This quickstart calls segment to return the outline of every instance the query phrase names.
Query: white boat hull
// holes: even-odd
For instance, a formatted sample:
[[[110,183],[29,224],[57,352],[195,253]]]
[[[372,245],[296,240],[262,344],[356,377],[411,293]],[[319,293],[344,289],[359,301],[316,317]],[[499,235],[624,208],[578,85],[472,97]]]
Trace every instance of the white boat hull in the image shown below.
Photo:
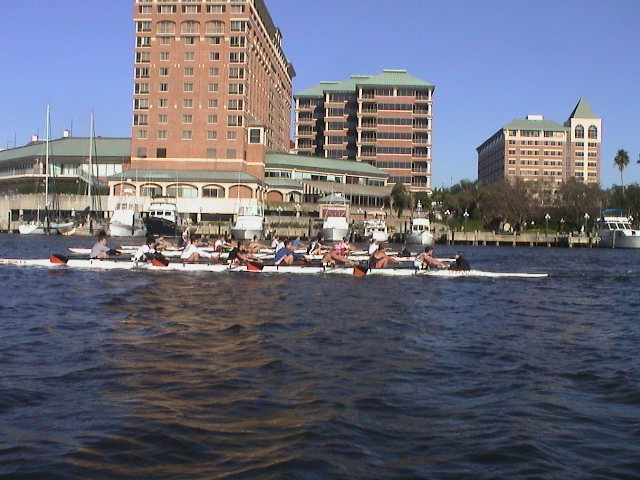
[[[321,234],[325,239],[327,241],[334,241],[332,242],[340,241],[344,238],[348,236],[348,228],[321,228]]]
[[[235,228],[231,228],[231,235],[237,240],[252,240],[255,235],[260,240],[264,240],[264,231],[261,229],[251,229]]]
[[[601,234],[600,239],[599,246],[605,248],[640,248],[640,230],[632,230],[630,231],[609,231],[605,234]]]
[[[419,245],[430,246],[434,244],[434,238],[432,232],[410,232],[406,234],[406,244],[412,244]]]

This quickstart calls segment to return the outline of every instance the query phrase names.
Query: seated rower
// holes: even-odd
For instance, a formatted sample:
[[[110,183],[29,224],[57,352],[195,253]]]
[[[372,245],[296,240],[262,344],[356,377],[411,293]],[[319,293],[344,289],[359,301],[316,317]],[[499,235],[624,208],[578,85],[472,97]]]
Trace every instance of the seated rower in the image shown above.
[[[439,268],[448,268],[448,266],[433,257],[434,251],[432,247],[428,246],[424,248],[424,252],[417,256],[413,263],[416,268],[423,268],[427,269],[436,267]]]
[[[238,240],[236,246],[232,248],[228,255],[227,260],[228,263],[239,263],[246,264],[250,262],[259,263],[263,263],[263,260],[255,256],[249,252],[244,248],[244,241]]]
[[[219,252],[223,250],[225,248],[233,248],[231,247],[233,246],[228,243],[223,235],[219,235],[214,244],[214,251]]]
[[[299,249],[306,248],[306,246],[305,244],[301,242],[301,238],[300,236],[296,236],[296,238],[292,241],[292,245],[294,249]]]
[[[146,238],[146,243],[139,247],[132,259],[133,261],[138,262],[143,262],[150,261],[153,257],[156,252],[156,240],[151,236]]]
[[[386,267],[390,263],[399,263],[399,261],[394,257],[387,255],[385,251],[386,247],[381,244],[370,256],[368,264],[369,268],[382,268]]]
[[[192,235],[187,241],[181,254],[180,258],[183,263],[189,263],[198,261],[202,257],[209,258],[212,256],[206,252],[201,250],[196,246],[195,237]]]
[[[368,254],[371,255],[377,250],[378,250],[379,246],[378,241],[372,239],[371,243],[369,246],[368,250]]]
[[[307,249],[307,254],[311,255],[315,255],[320,254],[324,251],[330,250],[330,248],[324,246],[322,243],[324,241],[324,237],[320,234],[318,234],[315,240],[312,241]]]
[[[89,255],[89,259],[107,259],[111,255],[120,255],[122,252],[112,249],[107,246],[107,233],[103,230],[99,232],[97,242],[93,246]]]
[[[340,250],[333,248],[323,256],[322,261],[323,265],[334,266],[338,263],[353,266],[357,263],[349,259],[346,256],[342,255]]]
[[[305,259],[304,255],[295,253],[293,250],[292,242],[288,239],[283,247],[276,251],[274,258],[274,265],[286,264],[288,265],[292,264],[294,260]]]
[[[266,247],[260,243],[257,235],[254,235],[252,241],[247,245],[246,249],[248,253],[255,254],[260,253],[260,250]]]
[[[154,248],[157,252],[174,246],[170,242],[166,241],[163,235],[159,235],[155,240]]]
[[[349,244],[348,240],[345,236],[340,243],[338,243],[333,247],[335,251],[336,250],[339,255],[344,256],[348,255],[353,249],[351,245]]]
[[[451,270],[460,271],[468,271],[471,269],[470,265],[466,259],[463,256],[461,252],[457,252],[455,255],[455,263],[449,266],[450,271]]]

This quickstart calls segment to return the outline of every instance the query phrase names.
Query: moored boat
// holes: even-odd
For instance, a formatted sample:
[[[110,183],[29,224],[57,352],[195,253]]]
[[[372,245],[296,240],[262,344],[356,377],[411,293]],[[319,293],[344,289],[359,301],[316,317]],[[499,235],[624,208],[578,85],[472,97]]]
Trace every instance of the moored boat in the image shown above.
[[[320,211],[320,217],[324,219],[321,231],[321,235],[328,241],[339,241],[348,236],[349,230],[349,201],[340,193],[328,195],[319,201]]]
[[[412,244],[428,246],[433,245],[434,241],[434,237],[431,228],[430,221],[422,210],[422,206],[419,200],[414,214],[411,220],[410,230],[405,234],[405,242],[408,244]]]
[[[145,227],[141,216],[138,201],[132,189],[125,188],[122,192],[118,202],[109,223],[109,235],[115,237],[140,237],[145,235]]]
[[[260,240],[264,239],[264,212],[262,206],[256,203],[253,203],[248,205],[244,205],[239,208],[235,224],[231,229],[231,233],[234,238],[238,240],[251,240],[255,236]]]
[[[155,236],[178,237],[183,233],[185,226],[182,217],[178,211],[175,197],[155,197],[149,208],[149,215],[143,220],[146,226],[147,234]]]
[[[386,242],[389,238],[387,225],[384,219],[373,218],[375,219],[364,220],[363,225],[363,238],[366,242],[373,240],[380,242]]]
[[[600,247],[611,248],[640,248],[640,230],[632,228],[632,218],[620,210],[614,209],[609,209],[603,211],[596,224]]]

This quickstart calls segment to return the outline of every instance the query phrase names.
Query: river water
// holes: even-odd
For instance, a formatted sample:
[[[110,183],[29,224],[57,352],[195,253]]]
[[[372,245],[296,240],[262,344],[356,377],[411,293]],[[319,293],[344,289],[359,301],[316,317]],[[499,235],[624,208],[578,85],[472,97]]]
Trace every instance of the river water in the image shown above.
[[[549,272],[548,279],[400,278],[226,273],[222,274],[92,271],[0,266],[0,478],[15,479],[575,479],[640,479],[640,251],[586,249],[462,247],[474,268],[497,271]],[[89,238],[0,236],[0,257],[42,257],[70,246],[92,246]],[[452,256],[453,248],[438,246],[438,256]]]

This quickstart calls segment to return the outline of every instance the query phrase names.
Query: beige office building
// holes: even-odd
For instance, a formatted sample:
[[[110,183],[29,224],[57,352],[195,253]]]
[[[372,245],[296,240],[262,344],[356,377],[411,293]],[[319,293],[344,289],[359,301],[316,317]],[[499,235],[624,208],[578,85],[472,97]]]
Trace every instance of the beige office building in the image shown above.
[[[433,98],[435,86],[409,74],[404,70],[384,70],[380,75],[354,75],[342,82],[323,82],[309,89],[294,95],[295,105],[295,150],[302,154],[322,156],[333,159],[354,160],[368,163],[389,173],[388,184],[402,183],[412,191],[429,191],[431,187]]]
[[[526,181],[541,181],[555,185],[572,177],[588,183],[600,183],[600,159],[602,132],[602,120],[597,117],[585,99],[581,98],[567,120],[563,125],[549,120],[545,120],[542,115],[529,115],[524,119],[517,119],[504,126],[477,148],[478,160],[478,178],[481,183],[488,184],[501,179],[511,179],[520,178]]]

